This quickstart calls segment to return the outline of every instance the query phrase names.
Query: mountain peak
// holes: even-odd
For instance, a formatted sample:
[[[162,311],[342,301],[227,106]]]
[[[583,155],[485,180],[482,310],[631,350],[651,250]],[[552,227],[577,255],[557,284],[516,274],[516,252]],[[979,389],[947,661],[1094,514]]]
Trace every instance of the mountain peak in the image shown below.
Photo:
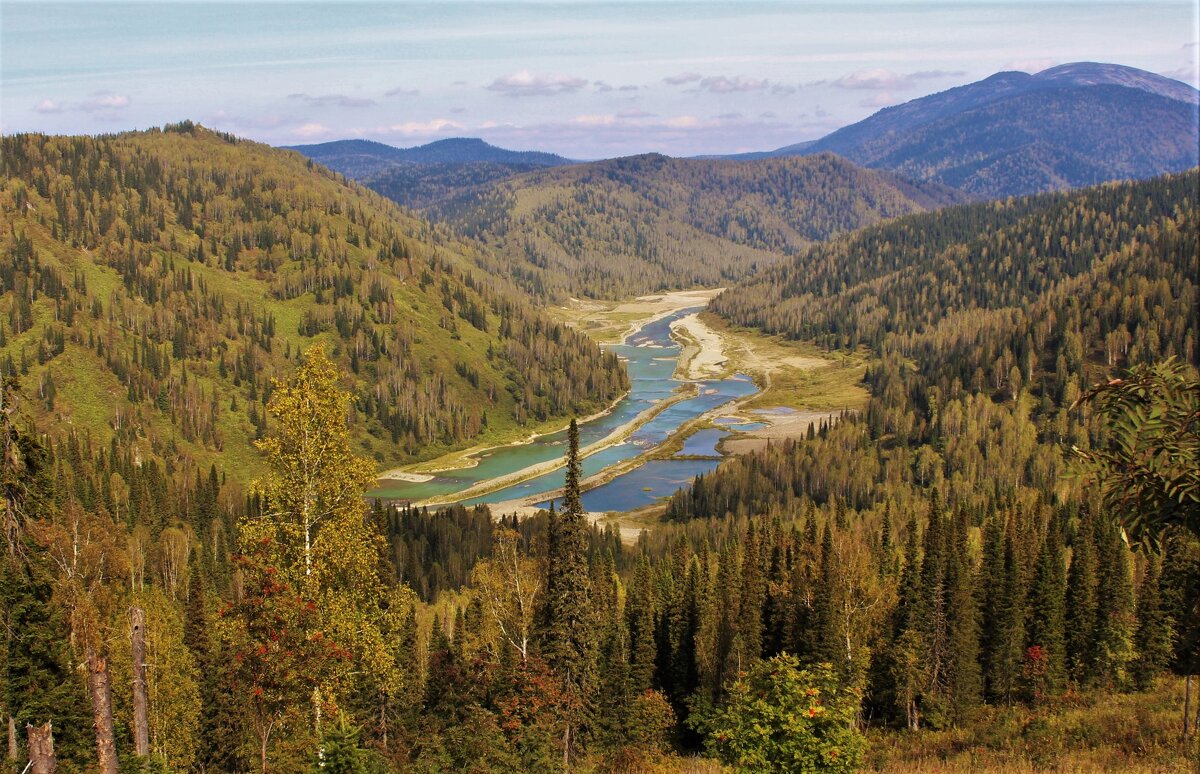
[[[1149,177],[1197,165],[1196,137],[1200,92],[1185,83],[1139,69],[1116,64],[1080,62],[1059,65],[1032,75],[1013,71],[998,72],[985,79],[884,109],[862,121],[836,131],[807,146],[776,150],[778,155],[832,151],[866,166],[894,171],[913,179],[939,182],[978,196],[995,197],[1090,185],[1109,180]]]
[[[400,148],[369,140],[343,140],[311,145],[290,146],[289,148],[330,168],[354,178],[361,179],[375,175],[389,168],[407,164],[423,165],[442,164],[460,165],[485,163],[545,167],[573,163],[568,159],[554,154],[535,151],[511,151],[488,143],[480,138],[456,138],[443,139],[410,148]]]
[[[1037,81],[1063,83],[1079,86],[1114,85],[1137,89],[1184,102],[1200,103],[1200,91],[1180,81],[1137,68],[1117,64],[1089,62],[1075,62],[1059,65],[1039,72],[1031,77]]]

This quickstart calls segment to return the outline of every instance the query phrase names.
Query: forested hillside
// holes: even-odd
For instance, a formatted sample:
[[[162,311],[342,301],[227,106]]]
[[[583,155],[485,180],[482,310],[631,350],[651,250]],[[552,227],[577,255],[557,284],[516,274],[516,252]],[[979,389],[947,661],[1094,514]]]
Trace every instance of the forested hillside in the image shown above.
[[[249,443],[265,434],[273,378],[289,372],[302,348],[319,341],[348,373],[356,398],[352,419],[357,449],[384,465],[411,460],[549,420],[597,410],[612,401],[627,385],[622,367],[582,335],[550,321],[479,273],[469,247],[379,197],[291,153],[221,135],[187,123],[147,132],[98,137],[5,136],[0,142],[3,183],[0,200],[0,375],[19,375],[26,394],[36,397],[37,424],[59,436],[74,431],[129,454],[197,465],[203,471],[215,460],[234,476],[247,477],[262,465]]]
[[[833,156],[741,162],[673,159],[655,154],[536,171],[473,190],[433,206],[428,212],[489,247],[484,264],[489,271],[510,277],[531,294],[559,299],[567,295],[620,296],[677,288],[729,283],[813,242],[888,218],[963,201],[961,195],[939,186],[917,187],[889,174],[868,171]],[[370,183],[386,195],[390,189],[377,180]]]
[[[912,729],[969,724],[983,703],[1051,705],[1066,691],[1122,691],[1148,687],[1165,666],[1187,673],[1196,671],[1197,620],[1193,611],[1200,575],[1195,534],[1175,529],[1158,548],[1128,543],[1088,482],[1071,475],[1070,448],[1092,449],[1108,442],[1109,430],[1080,399],[1090,385],[1167,358],[1176,358],[1175,390],[1194,415],[1199,397],[1194,367],[1197,330],[1198,174],[1194,172],[1145,182],[959,208],[907,218],[818,246],[718,297],[711,308],[735,321],[839,347],[869,347],[877,359],[866,376],[873,395],[867,409],[798,439],[726,463],[671,499],[667,513],[692,540],[724,530],[725,575],[717,574],[726,639],[708,656],[725,665],[786,649],[811,661],[831,661],[849,683],[864,690],[866,717]],[[1189,453],[1196,463],[1195,426]]]
[[[333,170],[360,181],[374,177],[389,169],[417,166],[455,166],[479,164],[488,164],[532,168],[568,164],[572,161],[554,154],[534,151],[512,151],[489,144],[478,138],[449,138],[410,148],[400,148],[369,140],[343,140],[307,145],[285,146]]]
[[[1022,72],[1001,72],[980,81],[893,106],[817,140],[779,149],[768,155],[794,155],[831,152],[871,168],[891,170],[914,180],[936,181],[980,198],[995,198],[1092,185],[1111,180],[1137,179],[1186,170],[1200,162],[1196,139],[1200,92],[1185,83],[1139,69],[1111,64],[1079,62],[1057,66],[1032,75]]]

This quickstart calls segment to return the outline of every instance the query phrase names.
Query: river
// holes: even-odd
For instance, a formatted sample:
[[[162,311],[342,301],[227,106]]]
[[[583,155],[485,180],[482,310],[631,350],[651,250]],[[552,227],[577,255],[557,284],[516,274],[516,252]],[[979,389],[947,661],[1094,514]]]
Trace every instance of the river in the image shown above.
[[[630,378],[630,392],[607,414],[580,426],[580,443],[583,448],[606,437],[645,411],[667,399],[688,383],[672,377],[682,349],[670,334],[671,322],[699,310],[691,307],[651,322],[627,337],[623,344],[607,346],[625,361]],[[716,445],[727,431],[712,427],[691,435],[674,459],[652,460],[583,494],[584,509],[591,511],[624,511],[654,502],[689,484],[696,475],[714,469],[720,460]],[[432,480],[418,483],[383,479],[370,496],[399,500],[454,500],[453,495],[478,483],[556,459],[565,453],[566,430],[522,444],[501,447],[482,453],[476,466],[438,473]],[[627,461],[662,443],[682,425],[714,408],[755,392],[757,388],[750,378],[740,374],[729,378],[697,381],[698,393],[661,411],[622,442],[592,454],[581,461],[585,478],[623,461]],[[562,468],[464,502],[468,504],[502,502],[531,496],[563,486]]]

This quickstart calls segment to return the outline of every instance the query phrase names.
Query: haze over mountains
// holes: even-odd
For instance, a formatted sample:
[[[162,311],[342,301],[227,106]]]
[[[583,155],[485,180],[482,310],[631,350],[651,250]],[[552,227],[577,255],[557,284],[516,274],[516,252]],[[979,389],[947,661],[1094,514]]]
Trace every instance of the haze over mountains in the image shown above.
[[[863,166],[895,172],[911,180],[939,183],[980,199],[1080,187],[1117,179],[1139,179],[1187,169],[1200,163],[1196,129],[1200,114],[1200,91],[1179,81],[1123,65],[1081,62],[1061,65],[1038,73],[1001,72],[983,80],[884,109],[866,119],[814,141],[801,142],[774,150],[718,158],[741,161],[832,152]],[[426,209],[462,190],[540,168],[571,164],[570,160],[549,153],[506,151],[479,140],[455,138],[404,150],[365,140],[349,140],[292,148],[408,206]]]
[[[1186,169],[1198,164],[1197,121],[1200,92],[1180,82],[1137,69],[1109,64],[1073,63],[1036,73],[1001,72],[981,81],[882,110],[867,119],[813,142],[779,149],[769,155],[796,155],[830,151],[869,167],[892,170],[913,179],[938,181],[982,199],[1086,186],[1115,179],[1137,179]]]

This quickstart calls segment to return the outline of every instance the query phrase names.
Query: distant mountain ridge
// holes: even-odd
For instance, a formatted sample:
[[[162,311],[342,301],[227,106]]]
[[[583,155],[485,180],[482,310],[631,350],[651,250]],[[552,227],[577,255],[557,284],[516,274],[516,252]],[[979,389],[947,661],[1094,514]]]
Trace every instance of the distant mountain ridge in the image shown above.
[[[833,154],[743,162],[671,158],[657,153],[542,169],[469,188],[426,209],[425,213],[453,225],[458,232],[482,242],[488,248],[477,253],[489,273],[510,278],[536,297],[597,296],[614,298],[663,290],[729,283],[818,241],[893,217],[933,209],[966,200],[962,193],[934,183],[913,184],[890,172],[865,169]],[[385,188],[376,188],[385,195],[396,195]]]
[[[359,180],[375,176],[394,166],[409,165],[486,163],[538,167],[558,166],[575,162],[555,154],[536,151],[512,151],[492,145],[479,138],[449,138],[410,148],[399,148],[375,141],[358,139],[286,147],[349,177]]]
[[[891,170],[916,180],[936,181],[987,198],[1079,187],[1115,179],[1146,178],[1167,172],[1182,171],[1200,163],[1196,132],[1200,121],[1200,92],[1184,83],[1145,71],[1120,65],[1082,62],[1061,65],[1038,73],[1000,72],[980,81],[890,107],[813,142],[798,143],[769,152],[766,156],[788,156],[832,152],[869,167]]]

